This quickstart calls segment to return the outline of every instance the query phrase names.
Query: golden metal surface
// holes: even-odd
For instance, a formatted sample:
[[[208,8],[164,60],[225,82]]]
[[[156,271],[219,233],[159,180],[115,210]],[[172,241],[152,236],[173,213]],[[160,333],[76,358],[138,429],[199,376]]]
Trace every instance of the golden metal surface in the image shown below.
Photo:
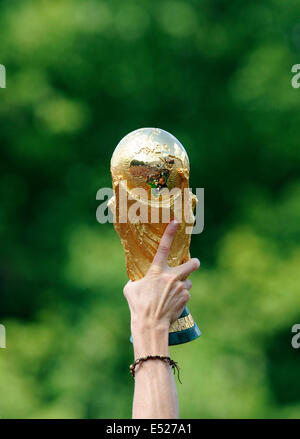
[[[125,136],[118,144],[113,154],[111,161],[111,171],[114,184],[123,180],[127,181],[129,191],[137,187],[146,189],[147,193],[152,191],[147,182],[148,177],[155,173],[164,170],[169,174],[167,181],[167,185],[169,189],[176,187],[182,190],[184,181],[188,181],[189,173],[189,162],[187,154],[184,148],[178,140],[171,134],[163,130],[155,128],[143,128],[132,132]]]
[[[179,331],[188,329],[194,326],[194,321],[190,313],[187,316],[180,318],[170,325],[169,332],[171,333]]]
[[[157,251],[160,240],[168,223],[162,221],[162,216],[168,209],[171,221],[175,217],[180,223],[173,241],[168,260],[169,266],[177,266],[189,260],[191,255],[189,251],[191,236],[187,231],[187,225],[191,230],[194,223],[194,217],[193,213],[197,200],[196,196],[189,190],[189,161],[186,151],[179,141],[171,134],[161,129],[155,128],[142,128],[128,134],[118,143],[111,160],[111,170],[114,194],[108,204],[113,213],[114,219],[114,227],[119,235],[125,252],[127,272],[129,279],[135,281],[145,276]],[[122,193],[126,195],[127,210],[129,211],[133,204],[137,204],[148,213],[148,221],[130,222],[122,222],[121,203]],[[138,187],[144,189],[144,194],[138,196],[135,191]],[[182,210],[178,209],[178,203],[180,198],[182,203]],[[173,196],[168,196],[171,190],[177,191]],[[154,212],[158,222],[152,221]]]

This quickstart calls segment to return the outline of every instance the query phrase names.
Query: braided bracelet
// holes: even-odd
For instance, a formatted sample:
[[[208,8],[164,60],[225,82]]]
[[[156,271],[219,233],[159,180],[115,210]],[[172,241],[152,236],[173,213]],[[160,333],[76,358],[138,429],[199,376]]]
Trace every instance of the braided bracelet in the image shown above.
[[[179,382],[182,384],[180,380],[179,373],[179,368],[178,364],[169,357],[167,356],[153,355],[149,355],[140,358],[134,361],[134,363],[130,365],[129,369],[132,376],[135,377],[135,370],[137,365],[141,365],[144,362],[148,360],[158,359],[170,365],[173,371],[173,372],[175,376],[175,370],[177,370],[177,374]]]

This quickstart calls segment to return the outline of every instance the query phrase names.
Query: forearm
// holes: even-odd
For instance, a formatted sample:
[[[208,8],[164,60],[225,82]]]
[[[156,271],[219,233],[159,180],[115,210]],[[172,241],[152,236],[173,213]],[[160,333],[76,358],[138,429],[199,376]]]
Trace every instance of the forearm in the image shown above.
[[[133,418],[178,418],[178,405],[177,392],[173,373],[169,364],[157,359],[146,361],[137,367],[135,377],[135,385],[133,407]],[[134,354],[136,359],[149,355],[156,355],[169,356],[168,341],[168,327],[149,327],[132,325],[132,331],[134,346]]]
[[[135,281],[128,281],[124,288],[124,294],[128,302],[131,314],[131,328],[134,346],[135,360],[149,356],[158,356],[169,357],[168,340],[168,334],[170,323],[178,319],[190,297],[189,291],[192,285],[187,278],[191,273],[199,268],[200,264],[199,260],[192,259],[176,267],[168,267],[168,256],[178,224],[173,220],[167,227],[161,239],[157,252],[147,273],[143,278]],[[149,358],[133,366],[132,372],[135,373],[135,386],[132,418],[171,418],[175,419],[179,417],[177,392],[174,377],[170,365],[160,359]]]

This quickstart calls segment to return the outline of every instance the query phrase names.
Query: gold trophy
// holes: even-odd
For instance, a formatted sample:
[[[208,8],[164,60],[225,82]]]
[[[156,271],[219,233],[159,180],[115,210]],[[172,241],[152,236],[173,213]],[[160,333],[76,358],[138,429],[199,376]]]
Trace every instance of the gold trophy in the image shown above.
[[[168,223],[175,218],[179,223],[171,248],[168,260],[169,266],[178,266],[190,259],[190,249],[191,233],[195,219],[193,213],[197,200],[196,196],[189,190],[189,161],[186,151],[179,141],[171,134],[161,129],[155,128],[143,128],[134,131],[125,136],[118,144],[112,156],[111,167],[114,195],[110,200],[108,205],[113,214],[114,227],[119,235],[125,252],[127,273],[130,280],[135,281],[145,276],[157,251],[160,240]],[[186,306],[179,319],[172,323],[169,330],[169,345],[181,344],[196,339],[201,333]]]

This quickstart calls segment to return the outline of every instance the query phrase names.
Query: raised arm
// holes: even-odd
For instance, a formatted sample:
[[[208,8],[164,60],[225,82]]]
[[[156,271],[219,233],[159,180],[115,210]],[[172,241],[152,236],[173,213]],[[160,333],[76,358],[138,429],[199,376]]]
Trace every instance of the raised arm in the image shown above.
[[[169,356],[168,341],[169,325],[179,317],[190,297],[189,291],[192,285],[190,280],[186,279],[189,274],[199,268],[200,264],[199,259],[193,259],[177,267],[168,267],[168,257],[172,242],[178,226],[175,222],[171,222],[167,227],[160,243],[157,253],[149,270],[144,278],[135,282],[129,281],[124,288],[124,293],[129,305],[131,316],[131,328],[133,339],[135,360],[148,355],[154,355]],[[137,366],[135,374],[135,385],[133,405],[133,418],[178,418],[179,414],[177,394],[173,373],[169,365],[158,359],[151,359]]]

